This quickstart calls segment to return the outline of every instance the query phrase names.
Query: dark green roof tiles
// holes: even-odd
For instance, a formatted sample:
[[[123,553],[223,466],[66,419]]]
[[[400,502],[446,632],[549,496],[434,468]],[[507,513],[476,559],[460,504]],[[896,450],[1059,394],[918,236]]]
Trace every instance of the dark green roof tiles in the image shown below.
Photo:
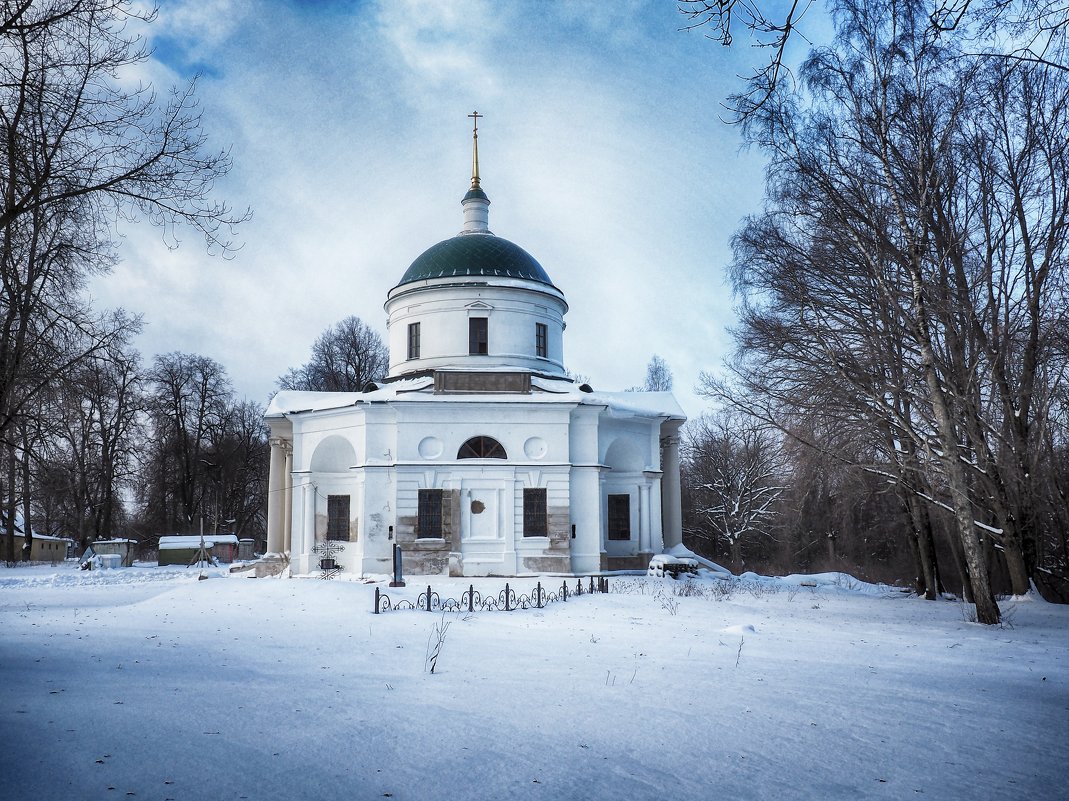
[[[432,246],[415,260],[399,282],[398,286],[421,280],[465,276],[475,276],[513,278],[530,280],[553,286],[549,276],[532,256],[516,244],[491,234],[462,234]]]

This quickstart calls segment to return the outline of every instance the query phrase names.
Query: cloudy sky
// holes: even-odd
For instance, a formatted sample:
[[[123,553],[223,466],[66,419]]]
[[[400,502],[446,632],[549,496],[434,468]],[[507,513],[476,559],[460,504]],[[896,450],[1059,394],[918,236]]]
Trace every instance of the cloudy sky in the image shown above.
[[[419,253],[461,229],[461,198],[470,180],[470,112],[480,111],[480,162],[484,189],[491,199],[490,228],[535,256],[569,300],[564,361],[600,390],[622,389],[642,382],[651,354],[664,357],[674,372],[678,398],[691,416],[706,406],[692,391],[700,370],[716,370],[730,348],[733,299],[725,275],[731,237],[743,216],[760,208],[764,164],[759,154],[741,149],[738,129],[720,122],[722,101],[756,53],[744,43],[726,50],[695,32],[685,33],[674,0],[569,1],[495,0],[320,2],[289,0],[165,0],[148,34],[156,53],[144,73],[161,90],[196,75],[209,142],[232,152],[235,167],[217,189],[233,206],[253,208],[254,217],[238,232],[243,247],[230,261],[208,255],[192,231],[173,252],[148,223],[126,228],[119,267],[92,286],[95,306],[124,308],[144,315],[145,331],[137,343],[145,358],[174,349],[209,355],[225,366],[239,394],[264,403],[278,376],[305,361],[315,336],[347,315],[356,314],[385,335],[384,299]]]

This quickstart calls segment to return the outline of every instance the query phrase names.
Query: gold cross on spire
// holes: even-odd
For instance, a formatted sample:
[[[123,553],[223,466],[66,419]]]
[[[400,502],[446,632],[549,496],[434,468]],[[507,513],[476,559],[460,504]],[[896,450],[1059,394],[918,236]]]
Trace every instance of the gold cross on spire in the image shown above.
[[[484,116],[475,111],[467,116],[473,119],[473,156],[471,189],[481,189],[480,184],[478,160],[477,126],[479,118]]]

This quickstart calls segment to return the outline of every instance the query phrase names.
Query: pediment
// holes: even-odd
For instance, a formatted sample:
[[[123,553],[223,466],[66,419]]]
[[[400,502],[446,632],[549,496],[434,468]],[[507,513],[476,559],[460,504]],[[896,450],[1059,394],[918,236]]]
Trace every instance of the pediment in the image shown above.
[[[465,308],[469,310],[480,311],[486,311],[493,310],[494,307],[480,300],[465,305]]]

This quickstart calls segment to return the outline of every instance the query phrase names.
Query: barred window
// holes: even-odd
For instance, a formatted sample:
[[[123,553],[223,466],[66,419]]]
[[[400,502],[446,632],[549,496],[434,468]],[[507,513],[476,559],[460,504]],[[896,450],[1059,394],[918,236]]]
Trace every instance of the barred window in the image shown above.
[[[419,489],[418,497],[417,538],[442,538],[442,509],[444,492],[440,489]]]
[[[536,356],[544,358],[548,357],[548,329],[546,324],[542,323],[535,323],[535,334]]]
[[[350,511],[350,495],[329,495],[327,499],[327,524],[326,539],[331,540],[349,541],[350,537],[349,523]]]
[[[408,340],[407,357],[409,360],[418,359],[420,356],[420,322],[408,324]]]
[[[477,436],[466,441],[460,448],[456,459],[486,458],[507,459],[506,451],[500,443],[491,437],[483,436]]]
[[[474,355],[483,355],[488,354],[488,318],[469,318],[469,354]]]
[[[524,488],[523,493],[523,537],[548,536],[547,507],[547,490],[543,488]]]
[[[631,539],[630,518],[630,496],[626,494],[608,494],[607,535],[609,540],[627,540]]]

